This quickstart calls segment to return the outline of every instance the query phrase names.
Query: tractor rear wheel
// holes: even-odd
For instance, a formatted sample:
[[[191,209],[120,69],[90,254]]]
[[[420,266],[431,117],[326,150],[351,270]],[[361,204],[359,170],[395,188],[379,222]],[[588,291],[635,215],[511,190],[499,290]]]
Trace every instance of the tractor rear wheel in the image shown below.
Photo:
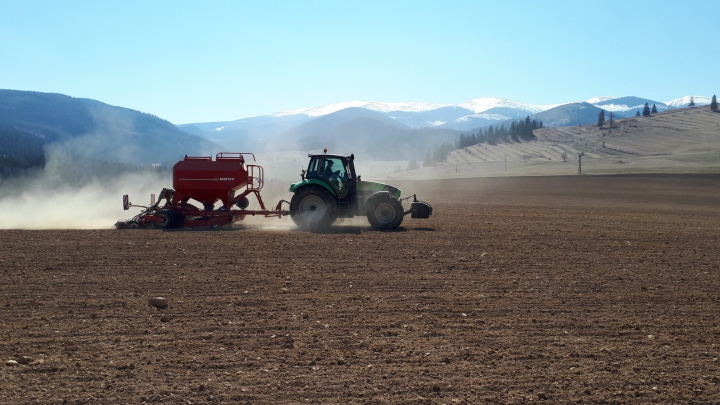
[[[328,227],[337,219],[338,214],[336,199],[325,189],[318,186],[308,186],[295,193],[291,200],[290,207],[290,213],[291,217],[297,226],[304,230],[316,231],[324,229]]]
[[[404,215],[402,204],[396,199],[389,196],[385,197],[376,198],[368,208],[367,215],[369,222],[374,228],[387,230],[396,229],[402,222]]]
[[[163,220],[160,222],[153,222],[154,226],[159,229],[166,229],[177,228],[182,226],[185,218],[173,210],[164,210],[157,213],[156,216],[160,217]]]

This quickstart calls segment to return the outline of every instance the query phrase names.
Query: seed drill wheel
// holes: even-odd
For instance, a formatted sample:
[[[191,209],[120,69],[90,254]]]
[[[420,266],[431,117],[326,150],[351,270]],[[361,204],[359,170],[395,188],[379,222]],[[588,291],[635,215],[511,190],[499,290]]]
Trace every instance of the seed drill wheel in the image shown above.
[[[177,228],[182,226],[185,218],[173,210],[165,210],[155,214],[163,220],[160,222],[154,222],[154,226],[159,229],[166,229]]]
[[[371,200],[368,208],[367,215],[369,221],[373,228],[387,230],[396,229],[402,222],[404,215],[402,204],[398,200],[387,195],[388,196],[379,196]]]
[[[291,217],[297,226],[304,230],[321,230],[327,228],[336,220],[338,215],[336,200],[327,190],[319,186],[307,186],[294,194],[290,204],[290,213]]]
[[[246,209],[249,205],[249,200],[247,197],[243,197],[241,198],[236,200],[235,204],[238,208],[242,210]]]

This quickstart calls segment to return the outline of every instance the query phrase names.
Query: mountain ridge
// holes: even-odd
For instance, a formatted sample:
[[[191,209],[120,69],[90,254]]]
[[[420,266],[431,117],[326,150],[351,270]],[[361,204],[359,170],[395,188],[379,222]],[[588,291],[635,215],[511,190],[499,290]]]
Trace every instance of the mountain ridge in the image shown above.
[[[571,109],[579,103],[586,103],[613,113],[619,118],[633,116],[644,107],[644,103],[655,104],[659,112],[686,106],[693,97],[697,106],[709,104],[710,97],[700,96],[686,96],[666,102],[632,96],[613,97],[601,96],[581,101],[558,104],[532,104],[494,97],[483,97],[456,104],[422,103],[418,102],[400,103],[396,102],[358,101],[340,102],[318,107],[287,110],[262,116],[244,118],[239,120],[204,123],[191,123],[177,125],[182,129],[186,128],[194,133],[216,141],[223,142],[229,139],[242,139],[243,144],[251,144],[255,141],[272,137],[293,127],[346,109],[355,108],[364,109],[382,114],[412,128],[439,128],[463,131],[470,131],[491,125],[500,125],[507,122],[538,114],[561,107]],[[583,125],[592,123],[592,118],[585,114],[583,120],[567,119],[575,125]],[[559,125],[564,120],[556,120]]]
[[[213,148],[213,144],[204,137],[182,131],[173,124],[156,116],[127,108],[114,106],[95,100],[84,98],[76,98],[60,94],[0,89],[0,124],[38,137],[42,142],[46,150],[59,151],[74,156],[132,164],[146,164],[176,160],[187,153],[194,154]]]

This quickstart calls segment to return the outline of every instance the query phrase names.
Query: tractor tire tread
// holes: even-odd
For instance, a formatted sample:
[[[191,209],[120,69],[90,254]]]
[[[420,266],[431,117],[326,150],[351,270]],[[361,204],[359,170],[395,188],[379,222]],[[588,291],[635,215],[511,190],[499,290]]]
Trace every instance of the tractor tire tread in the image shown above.
[[[303,230],[314,231],[318,231],[326,229],[338,218],[338,211],[337,202],[333,196],[323,187],[314,185],[306,186],[295,192],[290,203],[290,215],[296,225]],[[300,216],[299,211],[300,201],[310,195],[315,195],[320,197],[325,202],[327,213],[323,219],[315,223],[310,223],[306,221]]]

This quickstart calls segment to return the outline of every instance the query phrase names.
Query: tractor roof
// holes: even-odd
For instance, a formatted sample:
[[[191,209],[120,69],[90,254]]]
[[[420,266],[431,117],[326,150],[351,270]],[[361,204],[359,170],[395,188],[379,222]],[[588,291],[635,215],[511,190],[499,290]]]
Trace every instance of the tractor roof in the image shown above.
[[[324,157],[335,158],[350,159],[354,159],[354,154],[349,155],[331,154],[324,153],[320,154],[309,154],[308,156],[312,158],[313,157]]]

